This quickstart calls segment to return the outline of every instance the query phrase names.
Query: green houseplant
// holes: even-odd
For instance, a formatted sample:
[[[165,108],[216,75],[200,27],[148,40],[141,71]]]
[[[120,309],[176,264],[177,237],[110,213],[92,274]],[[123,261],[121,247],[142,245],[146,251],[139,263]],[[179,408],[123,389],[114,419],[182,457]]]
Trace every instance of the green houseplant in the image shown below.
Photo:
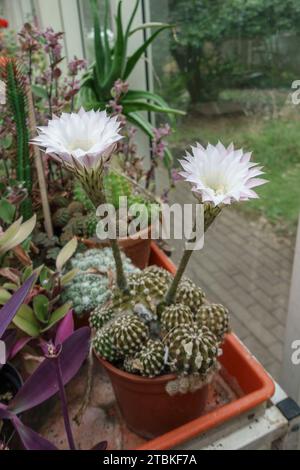
[[[104,26],[102,31],[99,19],[98,5],[97,0],[90,0],[94,23],[95,61],[83,76],[80,92],[80,100],[85,109],[104,109],[114,98],[113,89],[117,80],[126,81],[151,44],[159,35],[163,31],[172,26],[161,23],[147,23],[133,29],[133,23],[141,0],[136,0],[129,22],[124,29],[122,17],[122,2],[119,1],[116,19],[116,36],[111,46],[108,35],[109,2],[106,1]],[[153,139],[153,126],[142,115],[142,111],[172,115],[177,114],[181,115],[186,113],[179,110],[171,109],[159,95],[148,91],[140,90],[129,90],[121,98],[119,104],[122,108],[122,112],[129,122],[146,133],[149,137]],[[146,30],[156,28],[155,32],[151,34],[147,40],[127,58],[129,38],[141,30]],[[170,159],[170,152],[166,149],[166,159]]]
[[[104,178],[104,186],[107,203],[112,205],[115,209],[117,214],[121,214],[123,200],[127,206],[126,217],[121,219],[120,222],[125,228],[124,233],[119,240],[120,246],[137,267],[144,268],[148,263],[150,254],[151,232],[151,221],[159,217],[160,207],[159,201],[132,180],[116,170],[111,169]],[[85,215],[81,215],[78,207],[77,212],[70,218],[63,230],[63,237],[67,236],[68,238],[73,235],[81,236],[81,241],[89,248],[94,248],[106,246],[108,242],[102,242],[96,237],[96,232],[99,219],[95,214],[96,209],[92,202],[87,196],[85,192],[79,184],[75,183],[74,195],[77,202],[82,205]],[[138,212],[143,220],[139,232],[134,236],[129,235],[127,228],[134,214]],[[57,211],[63,216],[68,217],[69,208]],[[75,205],[72,202],[69,207]]]

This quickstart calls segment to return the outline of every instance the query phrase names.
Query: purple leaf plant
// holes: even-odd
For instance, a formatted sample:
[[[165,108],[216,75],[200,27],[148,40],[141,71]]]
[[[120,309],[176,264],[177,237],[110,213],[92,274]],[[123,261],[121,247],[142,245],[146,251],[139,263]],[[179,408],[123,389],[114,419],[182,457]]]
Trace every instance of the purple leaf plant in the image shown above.
[[[75,449],[75,444],[71,428],[67,405],[65,390],[64,386],[76,375],[83,363],[89,351],[90,331],[88,327],[81,328],[72,333],[73,326],[72,313],[70,312],[61,323],[58,329],[54,342],[44,343],[42,347],[45,353],[45,359],[35,371],[27,380],[16,395],[8,405],[0,404],[0,419],[9,419],[17,432],[24,446],[28,450],[56,450],[55,446],[39,435],[21,422],[18,415],[35,407],[46,401],[58,392],[61,400],[63,416],[70,449]]]
[[[89,327],[83,327],[74,332],[73,314],[70,310],[58,326],[53,340],[47,342],[41,338],[40,342],[45,358],[36,370],[27,380],[22,387],[8,405],[0,404],[0,419],[10,420],[17,432],[26,450],[57,450],[53,444],[22,423],[18,415],[39,405],[58,393],[60,397],[66,432],[70,449],[76,449],[71,427],[65,390],[65,386],[78,372],[89,352],[90,338],[91,331]],[[0,339],[5,340],[7,347],[7,357],[12,357],[26,342],[25,338],[22,343],[15,343],[15,330],[6,330],[29,293],[37,277],[33,274],[11,298],[0,311]],[[100,442],[94,449],[106,449],[106,442]]]
[[[30,291],[36,279],[36,275],[34,274],[25,281],[25,282],[12,296],[5,305],[1,308],[0,313],[0,340],[4,341],[6,346],[6,359],[8,360],[11,356],[13,350],[16,346],[15,340],[16,336],[15,332],[7,329],[16,314],[26,298]],[[19,344],[18,348],[21,346]],[[1,364],[0,367],[1,370]]]

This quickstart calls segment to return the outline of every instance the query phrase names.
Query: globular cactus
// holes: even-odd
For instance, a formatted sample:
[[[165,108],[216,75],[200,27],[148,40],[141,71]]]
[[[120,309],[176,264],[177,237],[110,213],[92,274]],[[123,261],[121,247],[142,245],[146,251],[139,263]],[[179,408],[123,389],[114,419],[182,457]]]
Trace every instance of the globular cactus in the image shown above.
[[[66,208],[68,205],[68,198],[64,197],[66,196],[58,195],[57,197],[57,194],[53,200],[53,203],[55,203],[55,206],[59,208]]]
[[[140,350],[147,340],[149,336],[149,330],[146,324],[142,321],[134,314],[124,314],[120,315],[113,320],[111,324],[111,334],[113,339],[113,343],[119,353],[123,357],[127,355],[133,354],[139,350]]]
[[[97,226],[98,222],[98,218],[93,214],[91,214],[86,217],[86,234],[88,237],[92,237],[95,236]]]
[[[184,325],[193,324],[193,315],[189,307],[182,304],[177,304],[166,307],[163,311],[160,318],[161,327],[164,332],[168,332],[174,328],[180,325]]]
[[[55,227],[61,228],[65,227],[68,223],[71,217],[69,212],[68,209],[63,207],[64,208],[59,208],[54,214],[52,218],[53,223]]]
[[[97,354],[104,359],[112,363],[118,360],[120,356],[115,345],[114,340],[112,333],[112,327],[109,323],[97,331],[95,336],[93,340],[93,346],[96,353]]]
[[[95,328],[97,330],[101,329],[105,324],[114,318],[116,314],[114,309],[110,306],[97,306],[91,313],[89,320],[90,326],[91,328]]]
[[[205,326],[201,328],[195,323],[191,325],[181,325],[171,331],[165,339],[165,344],[167,345],[169,354],[168,360],[170,364],[171,370],[183,375],[198,373],[204,376],[216,362],[218,354],[218,340],[214,334]]]
[[[171,282],[172,278],[171,274],[167,271],[161,268],[154,266],[150,266],[141,272],[135,273],[128,277],[129,294],[125,294],[116,288],[113,292],[112,299],[114,307],[120,311],[134,311],[136,306],[144,306],[155,319],[156,317],[156,308],[159,303],[163,301],[166,292]]]
[[[175,298],[176,303],[184,304],[190,308],[193,314],[196,313],[203,303],[205,298],[205,294],[200,287],[196,286],[194,282],[189,279],[185,278],[180,283],[176,295],[176,300]]]
[[[206,326],[217,336],[219,340],[222,340],[225,334],[229,328],[229,312],[227,308],[220,304],[208,304],[200,307],[200,308],[195,315],[195,319],[196,323],[200,326]]]
[[[77,201],[72,201],[67,207],[67,209],[70,215],[72,215],[76,213],[82,213],[84,209],[84,208],[83,204]]]
[[[119,209],[119,197],[125,197],[129,198],[132,192],[132,187],[128,180],[124,176],[111,172],[105,176],[104,181],[105,193],[107,202],[115,207],[115,209]]]
[[[72,215],[68,222],[64,227],[62,236],[61,237],[61,241],[65,241],[73,237],[74,236],[83,237],[87,236],[86,230],[87,220],[87,216],[80,214],[77,213]]]
[[[105,305],[111,296],[110,282],[109,273],[114,275],[115,265],[111,248],[105,248],[103,249],[94,249],[88,250],[82,253],[77,253],[71,260],[71,267],[79,270],[79,272],[75,277],[65,288],[62,293],[63,302],[71,301],[75,314],[80,315],[91,311],[97,307]],[[129,275],[139,271],[126,256],[122,254],[123,263],[125,272]]]
[[[157,376],[161,374],[165,366],[165,348],[163,344],[160,340],[155,340],[149,339],[139,352],[138,352],[132,357],[127,357],[124,362],[124,368],[127,372],[141,375],[147,377],[153,377]]]

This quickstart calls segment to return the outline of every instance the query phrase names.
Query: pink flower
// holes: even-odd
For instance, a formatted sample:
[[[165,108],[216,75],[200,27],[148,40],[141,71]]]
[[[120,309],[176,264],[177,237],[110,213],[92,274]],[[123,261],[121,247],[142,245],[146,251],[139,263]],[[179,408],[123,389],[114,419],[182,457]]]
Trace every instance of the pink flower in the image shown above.
[[[86,69],[87,65],[87,61],[84,59],[79,59],[75,56],[73,60],[70,61],[68,65],[69,73],[71,76],[75,76],[81,71]]]

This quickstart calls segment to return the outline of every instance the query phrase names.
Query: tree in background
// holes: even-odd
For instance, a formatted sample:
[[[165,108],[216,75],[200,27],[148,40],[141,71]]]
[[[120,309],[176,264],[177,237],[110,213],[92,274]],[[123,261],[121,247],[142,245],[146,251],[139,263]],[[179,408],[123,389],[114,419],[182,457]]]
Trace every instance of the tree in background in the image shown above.
[[[172,35],[171,52],[178,66],[186,87],[189,93],[191,104],[195,104],[205,101],[211,101],[217,99],[220,91],[230,82],[241,73],[240,66],[236,57],[231,57],[224,53],[224,43],[228,40],[252,39],[261,41],[265,46],[268,39],[283,32],[294,33],[299,32],[300,18],[300,4],[299,0],[241,0],[168,0],[170,22],[176,25],[176,33]],[[275,73],[275,62],[272,53],[268,53],[268,69]]]

